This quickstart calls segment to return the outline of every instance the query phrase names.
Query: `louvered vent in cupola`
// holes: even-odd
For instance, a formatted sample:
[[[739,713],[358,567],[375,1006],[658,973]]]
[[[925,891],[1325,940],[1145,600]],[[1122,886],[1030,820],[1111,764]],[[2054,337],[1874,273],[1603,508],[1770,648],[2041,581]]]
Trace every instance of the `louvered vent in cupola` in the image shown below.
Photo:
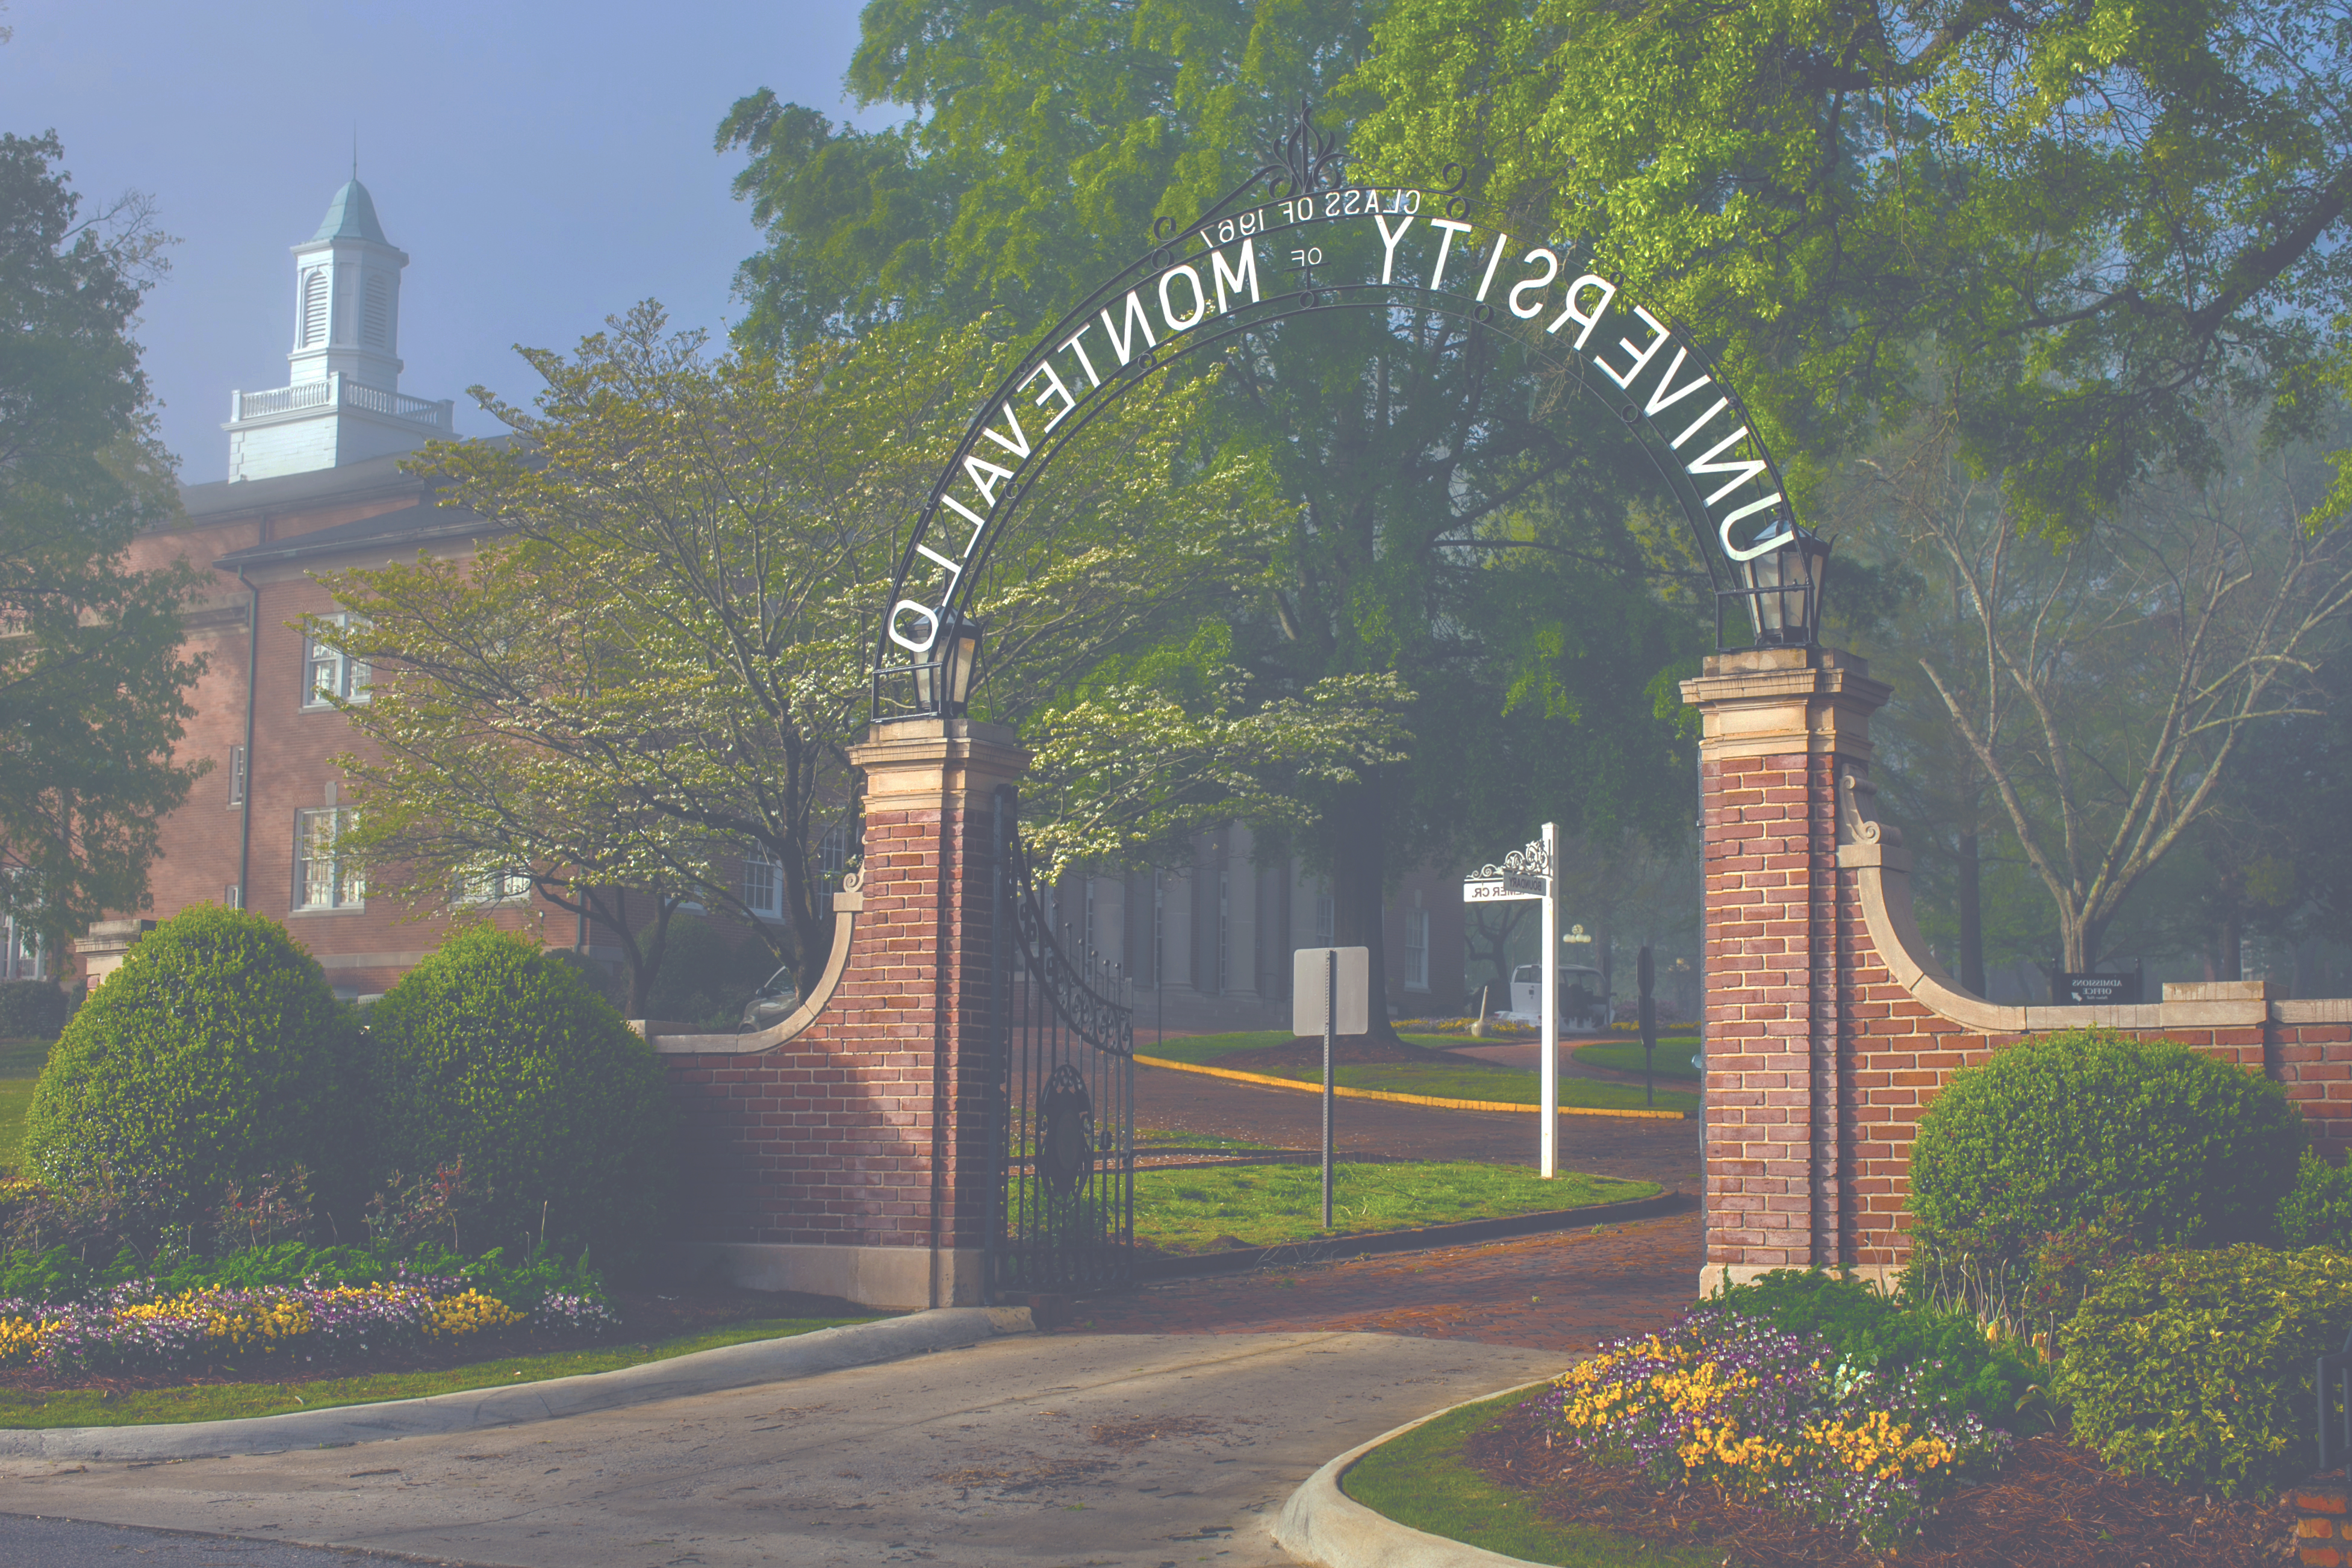
[[[305,347],[320,346],[327,341],[329,292],[327,277],[323,269],[313,269],[306,274],[303,282],[301,331],[301,344]]]
[[[367,279],[365,288],[364,330],[363,341],[366,346],[380,349],[388,347],[390,328],[390,281],[383,274],[372,274]]]

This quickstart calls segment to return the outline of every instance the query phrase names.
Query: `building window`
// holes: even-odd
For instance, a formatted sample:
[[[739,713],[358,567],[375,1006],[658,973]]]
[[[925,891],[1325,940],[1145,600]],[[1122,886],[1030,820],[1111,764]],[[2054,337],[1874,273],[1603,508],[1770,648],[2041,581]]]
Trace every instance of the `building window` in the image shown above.
[[[756,917],[768,920],[781,920],[783,914],[782,866],[756,850],[744,857],[741,862],[741,900],[747,910]]]
[[[1404,911],[1404,988],[1411,991],[1427,992],[1430,988],[1430,915],[1426,910],[1415,909]]]
[[[1332,895],[1327,890],[1318,894],[1315,909],[1315,941],[1313,945],[1318,948],[1328,948],[1336,945],[1334,939],[1336,927],[1334,900]]]
[[[366,661],[350,658],[317,639],[305,639],[303,706],[308,709],[330,708],[338,700],[367,701],[371,670]],[[359,622],[347,613],[321,618],[339,627],[348,629]]]
[[[232,806],[242,805],[245,802],[247,784],[247,750],[240,744],[230,747],[227,773],[227,804]]]
[[[532,890],[532,879],[527,868],[510,868],[467,876],[461,881],[457,902],[468,905],[490,905],[517,901],[527,898]]]
[[[364,901],[364,880],[357,867],[349,864],[340,848],[341,840],[355,824],[355,812],[331,807],[297,812],[294,885],[295,909],[309,910],[360,907]]]
[[[367,346],[382,349],[387,346],[389,339],[390,295],[389,280],[383,274],[370,274],[365,281],[364,340]]]
[[[825,877],[838,877],[845,870],[851,852],[849,832],[845,826],[837,825],[824,830],[819,840],[819,870]]]
[[[312,347],[323,344],[327,341],[329,291],[327,276],[323,269],[312,269],[304,275],[302,288],[301,347]]]
[[[47,979],[45,944],[37,931],[14,917],[9,917],[0,933],[0,942],[5,942],[5,963],[0,963],[0,977],[9,980]]]
[[[223,901],[224,907],[229,909],[243,909],[241,888],[236,884],[227,884],[224,886]]]

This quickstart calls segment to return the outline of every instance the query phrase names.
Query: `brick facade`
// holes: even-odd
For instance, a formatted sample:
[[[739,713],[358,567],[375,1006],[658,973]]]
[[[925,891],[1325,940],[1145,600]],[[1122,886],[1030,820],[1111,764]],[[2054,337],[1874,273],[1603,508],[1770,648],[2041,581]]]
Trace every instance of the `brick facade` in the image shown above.
[[[1892,692],[1851,655],[1822,647],[1718,654],[1682,692],[1704,715],[1701,763],[1705,851],[1706,1286],[1790,1266],[1847,1264],[1873,1273],[1898,1268],[1907,1253],[1907,1152],[1920,1114],[1955,1071],[2029,1034],[2095,1024],[2184,1042],[2283,1082],[2324,1150],[2352,1145],[2352,1000],[2274,1001],[2263,982],[2166,985],[2162,1003],[2111,1007],[2000,1006],[1967,994],[1928,957],[1911,920],[1907,857],[1898,832],[1874,820],[1869,718]]]

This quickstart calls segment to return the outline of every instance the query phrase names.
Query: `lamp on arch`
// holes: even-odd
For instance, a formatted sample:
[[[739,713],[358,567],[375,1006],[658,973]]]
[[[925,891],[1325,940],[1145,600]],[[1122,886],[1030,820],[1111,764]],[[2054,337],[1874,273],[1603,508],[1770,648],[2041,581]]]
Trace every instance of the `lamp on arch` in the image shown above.
[[[945,614],[932,646],[930,660],[914,668],[918,707],[940,718],[954,718],[964,711],[985,631],[982,621],[957,612]]]
[[[1744,587],[1735,592],[1747,600],[1758,647],[1811,647],[1818,640],[1822,596],[1831,543],[1796,523],[1785,507],[1776,513],[1771,527],[1757,542],[1785,538],[1788,542],[1738,563]]]

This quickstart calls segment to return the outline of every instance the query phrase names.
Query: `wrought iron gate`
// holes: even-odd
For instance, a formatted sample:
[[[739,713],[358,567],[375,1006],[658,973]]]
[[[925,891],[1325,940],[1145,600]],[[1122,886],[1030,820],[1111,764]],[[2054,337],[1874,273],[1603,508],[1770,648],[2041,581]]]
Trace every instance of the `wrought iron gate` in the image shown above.
[[[995,795],[993,931],[997,1121],[986,1253],[986,1289],[992,1302],[1031,1293],[1065,1293],[1128,1285],[1133,1281],[1134,1079],[1131,991],[1117,965],[1099,959],[1084,931],[1055,934],[1018,848],[1009,787]]]

